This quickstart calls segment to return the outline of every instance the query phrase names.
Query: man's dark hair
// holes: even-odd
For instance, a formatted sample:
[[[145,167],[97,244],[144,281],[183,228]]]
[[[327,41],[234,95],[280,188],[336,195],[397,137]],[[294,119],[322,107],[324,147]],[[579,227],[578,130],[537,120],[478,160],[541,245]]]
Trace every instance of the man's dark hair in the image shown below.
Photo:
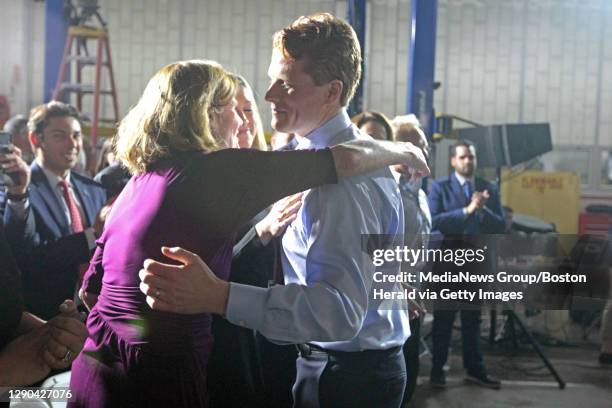
[[[359,129],[367,123],[372,122],[380,124],[385,130],[386,136],[385,140],[393,141],[394,137],[394,132],[388,119],[383,113],[374,111],[366,111],[358,114],[351,119]]]
[[[43,133],[43,129],[47,126],[50,119],[54,117],[64,117],[68,116],[76,119],[80,122],[81,118],[77,109],[71,105],[58,101],[51,101],[51,102],[34,107],[30,112],[30,116],[28,122],[28,129],[30,133],[34,133],[40,135]]]
[[[457,152],[457,148],[461,146],[466,147],[468,150],[470,147],[474,147],[474,145],[467,141],[463,140],[457,142],[451,146],[450,151],[450,158],[455,157]]]

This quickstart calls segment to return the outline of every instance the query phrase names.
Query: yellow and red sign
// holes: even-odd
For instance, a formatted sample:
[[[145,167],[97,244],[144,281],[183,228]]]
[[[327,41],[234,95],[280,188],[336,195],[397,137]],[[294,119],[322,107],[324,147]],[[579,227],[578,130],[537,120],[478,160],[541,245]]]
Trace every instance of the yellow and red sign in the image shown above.
[[[516,175],[505,169],[502,173],[501,191],[503,204],[510,207],[517,213],[527,214],[555,224],[557,231],[562,234],[577,234],[580,208],[580,179],[577,174],[568,172],[556,172],[526,171]]]

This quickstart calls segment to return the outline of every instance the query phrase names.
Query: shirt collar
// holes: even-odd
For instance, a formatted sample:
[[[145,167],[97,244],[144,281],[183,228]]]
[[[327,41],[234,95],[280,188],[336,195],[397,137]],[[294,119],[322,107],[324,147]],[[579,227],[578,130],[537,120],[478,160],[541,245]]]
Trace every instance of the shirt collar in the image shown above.
[[[474,176],[473,176],[468,179],[466,179],[466,178],[455,171],[455,176],[459,182],[462,187],[466,182],[466,181],[470,181],[471,185],[474,186]]]
[[[315,148],[315,149],[333,146],[335,136],[347,128],[351,126],[352,123],[345,109],[344,109],[321,126],[312,131],[309,135],[303,138],[298,144],[297,149],[310,149]]]
[[[41,162],[37,159],[36,161],[39,166],[42,170],[46,177],[49,183],[52,188],[57,188],[59,182],[63,180],[67,181],[68,185],[71,185],[70,176],[71,172],[70,171],[68,172],[66,177],[64,178],[61,177],[51,171],[43,166]]]
[[[399,183],[402,175],[401,173],[397,171],[392,167],[390,167],[390,170],[392,175],[397,183]]]

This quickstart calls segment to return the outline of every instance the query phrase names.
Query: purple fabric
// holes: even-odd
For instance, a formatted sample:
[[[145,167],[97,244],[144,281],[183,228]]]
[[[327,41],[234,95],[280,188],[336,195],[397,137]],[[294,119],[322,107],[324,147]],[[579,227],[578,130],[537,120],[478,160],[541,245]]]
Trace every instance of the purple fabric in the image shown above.
[[[86,322],[90,335],[84,347],[84,353],[74,363],[71,385],[75,398],[84,406],[152,405],[148,401],[157,406],[205,406],[206,365],[212,342],[210,332],[211,316],[207,314],[187,315],[154,312],[146,306],[144,294],[140,293],[138,272],[146,258],[169,261],[160,254],[161,245],[179,245],[201,255],[221,278],[227,279],[233,241],[230,236],[223,239],[209,239],[193,221],[174,211],[171,199],[166,201],[166,194],[169,186],[179,173],[174,167],[155,173],[149,173],[132,179],[114,205],[108,220],[107,228],[99,241],[99,248],[91,268],[103,272],[103,283],[97,303]]]
[[[115,407],[124,406],[207,407],[206,380],[206,367],[212,345],[211,314],[183,315],[153,311],[148,306],[140,290],[138,273],[147,258],[174,263],[161,255],[160,246],[180,246],[199,255],[221,279],[228,279],[235,230],[271,202],[304,189],[337,180],[330,151],[306,152],[246,152],[232,149],[208,154],[197,153],[181,154],[175,161],[160,165],[157,170],[132,178],[114,204],[82,285],[86,291],[100,295],[87,320],[89,335],[83,350],[72,365],[71,388],[74,398],[69,407]]]

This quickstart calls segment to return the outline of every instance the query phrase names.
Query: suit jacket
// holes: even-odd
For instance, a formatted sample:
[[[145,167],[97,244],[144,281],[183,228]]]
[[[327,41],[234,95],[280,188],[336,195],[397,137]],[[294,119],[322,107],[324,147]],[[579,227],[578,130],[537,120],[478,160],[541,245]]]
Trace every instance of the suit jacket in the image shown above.
[[[428,196],[428,201],[432,218],[432,231],[440,233],[446,236],[455,234],[460,235],[466,233],[467,226],[470,218],[477,219],[479,234],[502,234],[505,228],[503,212],[501,205],[499,193],[495,185],[481,178],[476,177],[474,191],[488,190],[490,197],[484,208],[470,215],[463,214],[463,209],[471,202],[465,195],[463,188],[453,172],[450,176],[434,181]]]
[[[7,206],[4,217],[7,235],[22,271],[25,303],[28,310],[44,318],[49,318],[57,313],[57,308],[62,301],[73,297],[79,273],[79,265],[88,262],[91,254],[85,232],[73,234],[59,198],[48,181],[41,167],[35,161],[31,166],[32,175],[29,190],[29,202],[30,208],[25,219],[21,219],[10,206]],[[99,184],[72,171],[71,176],[71,184],[80,201],[85,215],[84,226],[89,228],[95,221],[95,217],[106,201],[106,192]]]
[[[477,249],[487,247],[485,260],[481,262],[467,262],[463,265],[458,265],[453,262],[434,262],[432,269],[434,273],[441,274],[445,272],[457,273],[461,271],[469,271],[474,274],[488,274],[496,269],[496,241],[487,235],[504,233],[505,225],[503,212],[498,191],[495,185],[477,177],[474,182],[474,191],[481,191],[488,190],[490,197],[485,206],[471,215],[463,214],[463,208],[467,206],[471,200],[467,198],[462,186],[453,172],[450,176],[433,182],[428,198],[432,219],[432,235],[429,247],[454,250]],[[467,289],[472,290],[484,288],[486,284],[468,283],[443,283],[430,286],[434,291],[446,288],[453,290]],[[467,307],[470,303],[465,301],[459,303],[442,301],[438,300],[435,307],[439,309],[451,309]],[[468,223],[477,223],[477,233],[473,235],[469,234]],[[476,300],[472,306],[477,307],[482,301]]]

